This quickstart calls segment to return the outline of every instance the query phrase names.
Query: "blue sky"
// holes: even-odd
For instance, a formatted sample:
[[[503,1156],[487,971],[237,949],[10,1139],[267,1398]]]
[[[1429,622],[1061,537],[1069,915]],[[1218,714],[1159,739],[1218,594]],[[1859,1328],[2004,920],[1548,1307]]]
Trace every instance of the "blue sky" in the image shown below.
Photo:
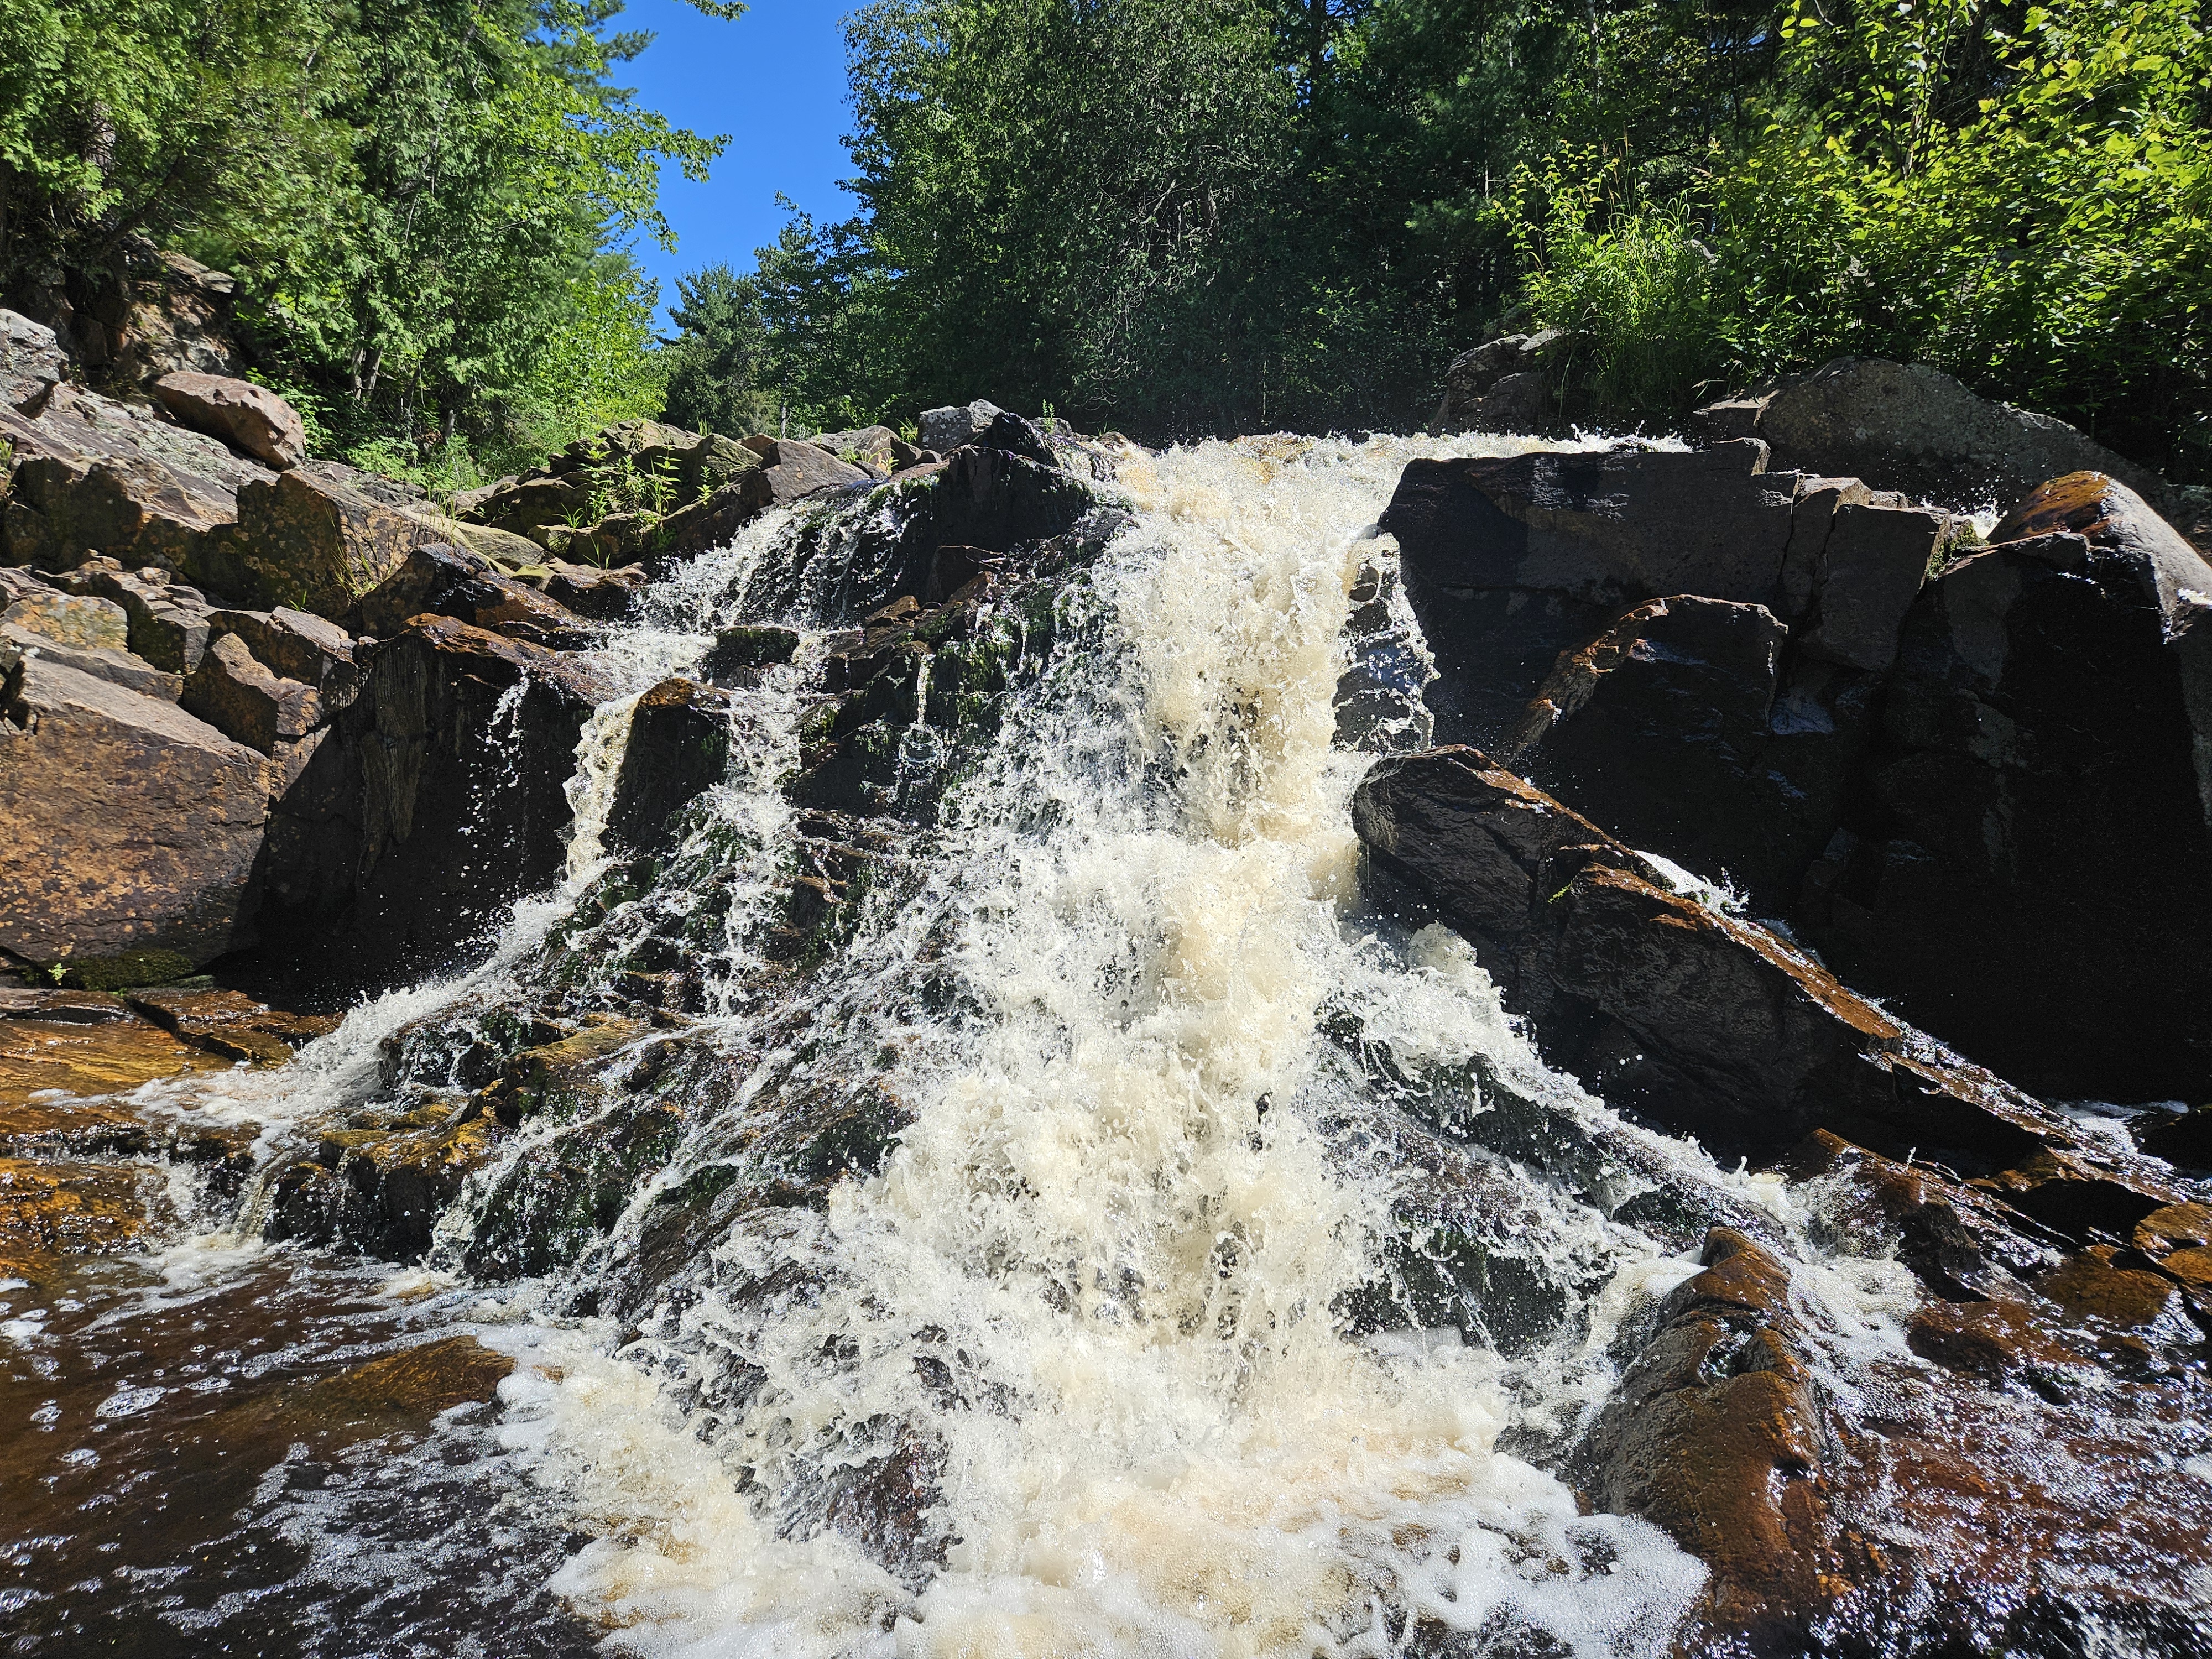
[[[641,104],[702,134],[730,134],[731,143],[706,185],[690,183],[672,167],[664,173],[661,204],[678,238],[672,256],[641,236],[634,248],[640,263],[659,283],[664,307],[675,298],[674,276],[720,261],[742,272],[752,266],[754,248],[773,240],[786,221],[775,199],[780,191],[823,221],[846,216],[855,204],[836,183],[851,169],[841,141],[848,126],[841,24],[848,6],[839,0],[750,0],[748,13],[733,23],[709,19],[678,0],[630,0],[613,27],[649,30],[658,38],[636,60],[616,69],[617,83],[636,88]]]

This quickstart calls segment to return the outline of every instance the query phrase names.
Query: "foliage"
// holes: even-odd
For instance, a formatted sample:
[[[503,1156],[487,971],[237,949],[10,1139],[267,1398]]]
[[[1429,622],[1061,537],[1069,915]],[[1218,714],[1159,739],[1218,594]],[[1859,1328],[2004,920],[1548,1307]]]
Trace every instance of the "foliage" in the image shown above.
[[[607,419],[659,409],[661,376],[648,324],[658,299],[621,248],[633,234],[672,240],[656,198],[665,162],[699,178],[722,143],[672,126],[609,79],[650,37],[609,31],[620,0],[388,0],[373,9],[335,0],[0,0],[0,288],[16,296],[58,289],[78,299],[116,276],[134,234],[184,249],[240,276],[260,373],[308,404],[329,439],[362,459],[420,471],[470,471]],[[733,16],[726,0],[707,0],[703,10]]]
[[[765,366],[767,335],[753,282],[737,277],[726,264],[716,264],[678,283],[679,299],[670,314],[681,332],[668,354],[665,418],[692,430],[738,435],[770,427],[776,416],[759,388]]]

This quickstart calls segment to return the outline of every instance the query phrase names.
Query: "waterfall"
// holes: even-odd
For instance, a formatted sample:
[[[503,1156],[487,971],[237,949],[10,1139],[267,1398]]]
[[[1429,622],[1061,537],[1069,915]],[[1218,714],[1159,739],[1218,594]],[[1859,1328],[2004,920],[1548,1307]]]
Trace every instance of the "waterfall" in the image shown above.
[[[1644,1522],[1579,1516],[1571,1491],[1498,1444],[1501,1431],[1595,1399],[1611,1329],[1644,1288],[1686,1275],[1656,1245],[1535,1180],[1521,1198],[1546,1230],[1530,1246],[1587,1295],[1543,1357],[1512,1361],[1453,1327],[1352,1333],[1345,1308],[1382,1280],[1396,1199],[1418,1176],[1366,1146],[1388,1102],[1330,1032],[1354,1024],[1402,1069],[1542,1071],[1468,948],[1437,927],[1411,935],[1363,912],[1347,800],[1370,757],[1336,742],[1355,587],[1395,558],[1371,526],[1410,453],[1491,443],[1259,440],[1129,458],[1121,472],[1133,520],[1089,569],[1061,587],[1053,655],[1016,684],[988,750],[946,796],[903,902],[878,907],[824,973],[713,1018],[713,1041],[746,1066],[749,1105],[872,1088],[911,1115],[881,1168],[831,1186],[824,1206],[744,1213],[635,1322],[528,1328],[509,1412],[551,1498],[595,1538],[556,1581],[572,1607],[638,1652],[1375,1654],[1404,1651],[1411,1632],[1540,1631],[1575,1653],[1662,1653],[1703,1571]],[[640,1192],[598,1267],[636,1251],[652,1208],[689,1176],[738,1156],[753,1120],[729,1109],[693,1123],[669,1169]],[[774,769],[741,767],[715,811],[769,840],[788,823]],[[819,640],[839,585],[815,568],[771,617]],[[681,578],[698,634],[749,584],[728,569]]]

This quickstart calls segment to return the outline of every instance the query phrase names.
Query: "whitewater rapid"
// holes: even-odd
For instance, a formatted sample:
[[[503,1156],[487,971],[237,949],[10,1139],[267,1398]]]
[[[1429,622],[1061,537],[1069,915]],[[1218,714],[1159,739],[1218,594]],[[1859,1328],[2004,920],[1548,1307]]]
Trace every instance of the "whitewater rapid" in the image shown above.
[[[1435,1632],[1540,1629],[1577,1654],[1662,1653],[1703,1570],[1643,1522],[1582,1516],[1566,1487],[1495,1445],[1528,1377],[1456,1330],[1347,1335],[1344,1301],[1377,1276],[1401,1171],[1347,1161],[1328,1131],[1359,1089],[1319,1028],[1326,1013],[1355,1014],[1407,1063],[1537,1065],[1469,950],[1440,928],[1391,940],[1362,921],[1349,796],[1371,757],[1334,741],[1354,584],[1395,556],[1373,526],[1410,455],[1524,447],[1484,441],[1255,441],[1123,457],[1118,481],[1135,521],[1066,593],[1055,656],[1016,690],[987,760],[950,799],[920,895],[861,927],[810,1016],[805,1078],[874,1080],[915,1114],[880,1174],[837,1183],[826,1209],[747,1217],[716,1249],[711,1282],[742,1291],[665,1304],[619,1352],[604,1321],[562,1330],[515,1301],[507,1435],[574,1523],[595,1534],[555,1585],[623,1650],[656,1655],[1376,1655],[1402,1651],[1416,1620]],[[744,610],[745,576],[774,531],[757,531],[677,579],[623,653],[659,671]],[[837,1472],[904,1459],[931,1496],[918,1559],[887,1562],[817,1515]],[[1555,1239],[1600,1279],[1661,1291],[1692,1270],[1568,1199],[1540,1191]],[[779,775],[761,765],[729,786],[722,811],[772,821]],[[1595,1296],[1573,1360],[1586,1366],[1632,1297]],[[921,1012],[912,984],[925,970],[956,980],[955,1013]],[[1553,1406],[1571,1414],[1597,1383],[1563,1358]],[[739,1374],[742,1402],[709,1416],[683,1406]],[[715,1153],[709,1125],[656,1188]],[[763,1022],[726,1016],[719,1039],[740,1052]],[[823,615],[741,616],[821,633]],[[752,1290],[781,1273],[805,1291],[763,1299]]]

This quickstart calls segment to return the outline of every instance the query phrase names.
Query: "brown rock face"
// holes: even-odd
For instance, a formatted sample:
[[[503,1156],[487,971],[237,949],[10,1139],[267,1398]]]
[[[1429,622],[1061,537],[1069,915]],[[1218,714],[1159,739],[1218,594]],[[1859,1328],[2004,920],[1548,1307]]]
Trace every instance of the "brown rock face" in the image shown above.
[[[334,619],[349,615],[360,600],[399,567],[412,550],[434,539],[434,532],[416,519],[341,484],[297,469],[278,474],[272,482],[249,483],[238,491],[238,523],[205,550],[193,574],[209,587],[263,605],[289,606]]]
[[[512,900],[550,884],[564,867],[571,808],[564,789],[583,724],[610,690],[578,662],[446,617],[422,616],[377,648],[356,698],[326,730],[298,778],[272,809],[267,866],[268,929],[302,968],[351,980],[382,978],[449,959],[505,917]]]
[[[240,635],[228,633],[216,639],[183,690],[182,708],[234,739],[269,756],[276,753],[280,744],[305,737],[321,720],[320,701],[313,686],[276,675],[252,655]]]
[[[100,599],[78,597],[52,590],[27,592],[0,611],[0,625],[16,628],[60,644],[88,650],[123,651],[129,647],[129,617],[119,606]]]
[[[580,617],[526,583],[503,574],[485,558],[447,546],[433,544],[414,549],[394,571],[362,599],[354,616],[363,633],[380,638],[395,635],[412,617],[426,614],[447,615],[525,643],[562,649],[587,642],[596,635]]]
[[[2212,964],[2201,951],[2144,948],[2149,942],[2212,937],[2212,569],[2124,485],[2091,473],[2047,484],[1995,532],[2007,540],[1953,567],[1923,592],[1910,613],[1869,771],[1872,803],[1838,844],[1807,923],[1823,951],[1857,983],[1901,1000],[1917,1022],[2027,1085],[2063,1097],[2198,1100],[2212,1072]]]
[[[307,458],[304,428],[297,413],[274,392],[245,380],[187,370],[162,374],[152,388],[163,406],[182,424],[218,438],[280,471],[301,465]]]
[[[0,729],[0,819],[10,827],[0,843],[0,946],[36,961],[98,959],[132,950],[166,949],[201,964],[247,942],[247,890],[267,812],[268,781],[264,757],[171,705],[36,658],[25,661],[9,686]]]

